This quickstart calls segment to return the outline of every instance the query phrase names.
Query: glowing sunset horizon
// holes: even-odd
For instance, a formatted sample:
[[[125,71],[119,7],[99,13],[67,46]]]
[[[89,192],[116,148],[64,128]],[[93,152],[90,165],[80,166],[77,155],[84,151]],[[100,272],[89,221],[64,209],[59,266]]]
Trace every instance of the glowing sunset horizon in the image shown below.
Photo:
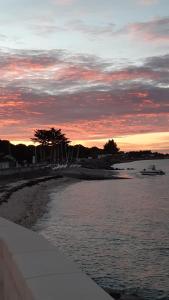
[[[95,146],[101,148],[103,148],[104,144],[109,140],[113,138],[114,140],[118,145],[121,151],[126,151],[124,152],[133,151],[146,150],[150,150],[153,152],[169,153],[168,148],[169,133],[167,132],[161,132],[157,133],[149,133],[143,134],[129,135],[118,137],[110,137],[102,139],[80,140],[71,140],[71,145],[81,144],[87,147],[91,147]],[[30,140],[14,140],[10,142],[16,145],[18,144],[33,145],[35,144]],[[142,142],[144,139],[144,145]],[[160,144],[159,146],[159,142],[160,140]]]

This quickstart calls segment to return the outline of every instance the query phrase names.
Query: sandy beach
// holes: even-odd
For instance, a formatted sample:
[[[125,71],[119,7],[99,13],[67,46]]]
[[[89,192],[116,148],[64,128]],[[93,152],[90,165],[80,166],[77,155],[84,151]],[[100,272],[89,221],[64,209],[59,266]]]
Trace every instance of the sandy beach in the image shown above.
[[[20,181],[19,183],[21,187],[17,190],[11,193],[11,194],[6,200],[1,203],[0,208],[0,216],[10,220],[16,223],[24,226],[30,228],[36,223],[37,219],[45,213],[47,208],[47,204],[50,200],[49,195],[49,190],[53,187],[58,187],[58,189],[61,189],[68,185],[78,180],[70,178],[58,178],[56,179],[52,179],[45,181],[40,182],[33,185],[29,186],[29,181],[26,183]],[[27,187],[25,185],[28,183]],[[6,193],[3,193],[3,197],[4,195]],[[24,185],[24,187],[21,186]]]
[[[69,168],[71,169],[59,170],[49,173],[48,176],[38,177],[31,176],[31,178],[11,178],[4,180],[0,180],[0,216],[10,220],[16,223],[24,226],[29,228],[36,223],[37,219],[43,215],[46,210],[46,206],[49,200],[49,191],[52,187],[56,187],[56,185],[58,189],[64,188],[66,185],[71,184],[82,179],[85,180],[122,179],[128,179],[118,175],[118,171],[112,171],[82,168]]]

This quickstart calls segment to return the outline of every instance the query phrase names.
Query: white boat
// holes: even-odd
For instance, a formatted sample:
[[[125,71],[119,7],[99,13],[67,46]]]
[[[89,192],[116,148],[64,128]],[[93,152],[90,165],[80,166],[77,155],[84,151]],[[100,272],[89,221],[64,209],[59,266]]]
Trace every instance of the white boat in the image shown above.
[[[165,172],[161,170],[156,169],[155,165],[150,166],[149,168],[145,169],[143,169],[140,173],[143,175],[165,175]]]

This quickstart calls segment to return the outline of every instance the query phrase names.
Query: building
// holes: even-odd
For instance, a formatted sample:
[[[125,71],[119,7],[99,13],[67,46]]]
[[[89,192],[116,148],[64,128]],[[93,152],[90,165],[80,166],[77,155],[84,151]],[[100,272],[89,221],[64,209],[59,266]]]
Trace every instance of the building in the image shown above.
[[[15,158],[10,155],[2,155],[1,153],[0,158],[0,169],[5,169],[12,168],[16,167],[16,162]]]

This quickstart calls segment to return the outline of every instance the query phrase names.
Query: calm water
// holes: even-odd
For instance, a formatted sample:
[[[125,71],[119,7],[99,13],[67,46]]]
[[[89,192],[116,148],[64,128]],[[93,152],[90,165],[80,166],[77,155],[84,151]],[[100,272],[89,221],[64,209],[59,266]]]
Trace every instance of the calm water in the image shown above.
[[[134,167],[135,171],[129,171],[133,178],[128,180],[82,181],[78,182],[63,188],[51,190],[49,207],[49,211],[37,224],[36,229],[42,233],[46,238],[50,240],[66,254],[79,264],[81,268],[93,278],[102,286],[107,286],[122,290],[125,289],[140,289],[146,299],[156,300],[163,295],[169,300],[169,160],[159,160],[155,161],[143,161],[124,164],[119,165],[120,168]],[[166,176],[142,176],[138,174],[138,171],[154,162],[159,169],[160,168],[166,172]]]

